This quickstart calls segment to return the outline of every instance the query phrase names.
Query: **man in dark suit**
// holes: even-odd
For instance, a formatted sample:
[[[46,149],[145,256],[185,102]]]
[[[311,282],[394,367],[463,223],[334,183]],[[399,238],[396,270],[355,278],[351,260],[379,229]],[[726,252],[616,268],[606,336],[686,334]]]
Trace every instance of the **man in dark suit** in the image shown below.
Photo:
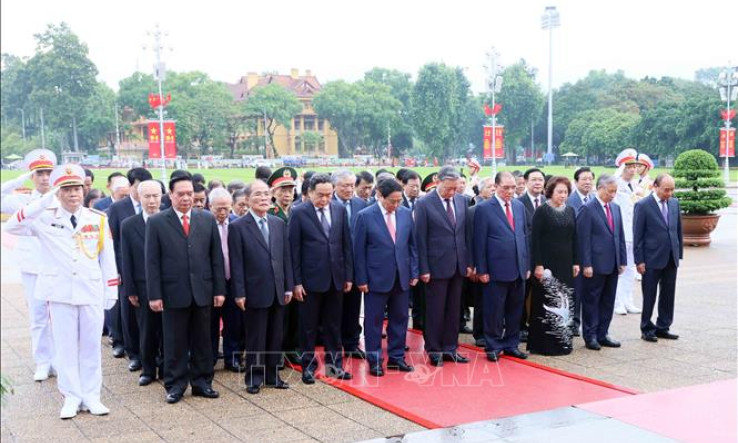
[[[497,362],[501,353],[516,358],[525,359],[528,355],[518,349],[520,338],[519,324],[523,309],[526,280],[530,277],[529,240],[525,210],[521,202],[514,199],[515,179],[511,173],[502,171],[495,176],[496,192],[494,197],[478,205],[474,218],[474,262],[479,281],[484,285],[483,290],[484,333],[487,357],[490,361]]]
[[[163,358],[162,327],[161,313],[152,311],[149,307],[149,300],[146,287],[145,234],[145,226],[149,218],[160,211],[161,198],[162,194],[159,182],[151,180],[141,182],[137,190],[142,206],[142,211],[137,215],[125,219],[121,225],[121,256],[122,267],[121,271],[122,279],[127,282],[125,286],[125,296],[134,308],[139,332],[139,345],[142,370],[139,380],[139,386],[145,386],[151,384],[157,377],[157,367],[159,367],[159,378],[163,377],[161,366]]]
[[[470,253],[467,245],[466,222],[468,207],[466,198],[456,193],[457,183],[460,177],[459,171],[452,166],[444,166],[438,171],[438,186],[419,200],[415,207],[416,243],[418,251],[420,278],[426,286],[425,325],[425,348],[432,365],[441,366],[444,360],[467,364],[468,359],[457,352],[459,327],[459,310],[463,279],[472,274]]]
[[[525,192],[517,198],[524,206],[526,218],[526,229],[532,228],[532,220],[534,212],[547,200],[543,194],[545,183],[545,177],[543,172],[537,168],[530,168],[524,172],[523,176],[525,183]],[[526,283],[526,290],[520,328],[521,341],[526,343],[528,332],[528,321],[531,292],[533,285],[533,276],[531,276]],[[530,262],[530,269],[533,269],[532,254],[529,253]],[[530,239],[530,231],[528,235]]]
[[[576,223],[580,265],[584,276],[582,291],[583,334],[586,347],[593,350],[600,350],[601,346],[610,347],[620,347],[620,343],[608,335],[609,327],[613,314],[618,279],[618,275],[623,272],[626,264],[626,252],[622,218],[619,206],[612,202],[617,193],[618,187],[617,178],[603,174],[597,181],[597,191],[595,197],[580,209]]]
[[[471,295],[472,301],[474,308],[472,333],[475,340],[475,346],[480,347],[485,347],[486,343],[484,336],[484,321],[483,290],[484,286],[478,279],[478,275],[474,274],[469,278],[468,285],[468,289]],[[474,222],[475,214],[480,204],[494,197],[496,186],[494,177],[486,177],[479,180],[479,194],[474,198],[475,204],[469,208],[467,220],[467,234],[469,238],[474,239]],[[474,262],[471,267],[474,268]]]
[[[306,384],[313,384],[317,363],[314,353],[319,322],[322,327],[325,350],[326,375],[345,380],[352,379],[351,374],[343,370],[342,363],[341,328],[342,302],[343,293],[351,291],[353,276],[353,264],[351,238],[345,206],[331,201],[334,189],[331,177],[325,174],[317,174],[310,178],[309,193],[310,201],[293,209],[289,225],[289,234],[295,283],[294,298],[302,302],[299,306],[300,344],[302,355],[302,381]]]
[[[211,306],[219,307],[223,305],[226,291],[224,273],[224,261],[216,220],[209,212],[192,210],[193,186],[190,174],[181,174],[170,180],[169,187],[172,207],[150,217],[146,229],[146,277],[150,308],[157,312],[163,311],[164,369],[164,381],[167,403],[178,403],[190,383],[193,396],[215,398],[220,395],[212,388],[213,370],[213,360],[210,336]]]
[[[683,238],[679,204],[678,200],[672,197],[675,186],[674,178],[667,174],[660,174],[653,183],[653,193],[637,202],[634,209],[634,257],[638,272],[643,276],[641,284],[644,302],[641,323],[642,339],[654,343],[659,338],[677,340],[679,335],[669,332],[673,319],[676,279],[679,262],[683,257]],[[658,290],[658,317],[655,325],[651,320]]]
[[[357,175],[355,186],[355,192],[357,197],[361,199],[368,204],[372,196],[372,192],[374,184],[374,176],[367,171],[360,171]]]
[[[94,209],[102,211],[106,211],[114,202],[112,195],[112,189],[111,187],[113,179],[118,176],[124,177],[124,175],[120,172],[117,171],[110,174],[107,179],[107,184],[106,188],[108,189],[109,195],[99,200],[93,205]]]
[[[282,360],[282,343],[284,307],[292,299],[293,277],[290,248],[286,223],[281,218],[267,214],[271,201],[269,186],[260,179],[251,183],[250,210],[245,215],[231,224],[228,237],[232,288],[230,297],[239,308],[244,311],[245,337],[245,381],[248,393],[255,394],[259,392],[262,384],[285,390],[290,386],[280,378],[278,367]]]
[[[229,297],[231,276],[229,262],[228,233],[230,228],[230,224],[238,218],[231,213],[233,199],[225,188],[214,188],[208,195],[210,211],[215,217],[219,233],[221,247],[224,258],[224,267],[226,283],[226,299],[222,307],[213,307],[211,319],[211,340],[213,352],[214,367],[218,356],[222,322],[223,354],[224,368],[232,372],[239,372],[243,370],[241,363],[241,357],[244,350],[243,327],[243,315],[234,302],[232,297]]]
[[[587,203],[590,199],[595,198],[592,190],[595,177],[594,173],[590,168],[585,166],[577,169],[574,174],[574,180],[575,186],[573,191],[567,200],[567,205],[573,207],[577,215],[582,206]],[[578,337],[580,334],[579,329],[581,325],[581,300],[583,277],[581,273],[574,278],[573,307],[573,316],[570,323],[570,327],[573,335]]]
[[[358,346],[362,330],[360,320],[362,294],[354,283],[349,292],[345,293],[343,297],[341,330],[343,351],[345,356],[361,359],[366,358],[365,352]],[[354,173],[346,169],[340,169],[333,172],[332,176],[335,187],[333,200],[345,206],[348,219],[348,224],[352,237],[359,212],[366,207],[366,203],[361,199],[354,196],[356,177]]]
[[[421,179],[417,172],[410,170],[404,174],[401,182],[403,190],[402,195],[402,205],[407,208],[413,211],[420,194]]]
[[[356,274],[355,283],[365,295],[365,305],[364,316],[366,347],[370,375],[383,376],[381,348],[382,327],[385,309],[388,315],[388,361],[387,368],[407,372],[413,371],[413,367],[405,361],[405,341],[407,332],[409,300],[408,289],[418,283],[417,252],[415,246],[412,212],[408,209],[400,206],[402,199],[402,187],[395,180],[382,180],[377,183],[377,195],[378,203],[360,212],[356,225],[354,239],[354,250]]]
[[[107,209],[109,225],[113,239],[118,269],[122,269],[121,254],[121,224],[125,219],[140,213],[142,209],[138,194],[138,186],[141,182],[152,179],[151,173],[146,169],[139,167],[130,169],[126,175],[130,188],[130,195],[115,202]],[[128,370],[136,371],[142,368],[139,355],[139,330],[134,307],[125,295],[127,282],[122,279],[119,289],[120,328],[126,353],[129,359]],[[120,354],[120,348],[114,347],[114,354]]]

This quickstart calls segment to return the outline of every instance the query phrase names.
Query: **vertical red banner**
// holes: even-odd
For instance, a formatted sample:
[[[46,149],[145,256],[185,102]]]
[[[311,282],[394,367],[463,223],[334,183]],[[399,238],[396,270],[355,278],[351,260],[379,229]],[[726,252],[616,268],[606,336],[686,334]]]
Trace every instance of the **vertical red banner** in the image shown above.
[[[164,135],[165,159],[176,159],[176,125],[174,121],[164,121]]]
[[[735,145],[736,129],[734,128],[726,129],[728,128],[720,128],[720,144],[719,157],[726,157],[726,146],[727,148],[727,157],[735,157]]]
[[[504,158],[504,126],[495,126],[495,157],[498,159]],[[483,155],[484,159],[492,159],[492,126],[484,126],[483,147]]]
[[[158,121],[149,121],[148,125],[149,157],[151,159],[161,159],[160,136],[160,127]]]

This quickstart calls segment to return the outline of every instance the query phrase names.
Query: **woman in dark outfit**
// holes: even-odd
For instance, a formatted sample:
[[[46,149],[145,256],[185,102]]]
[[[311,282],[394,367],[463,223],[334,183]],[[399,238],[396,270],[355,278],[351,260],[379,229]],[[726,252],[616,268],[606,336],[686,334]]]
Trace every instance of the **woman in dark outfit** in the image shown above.
[[[572,352],[572,336],[569,328],[570,308],[573,303],[571,294],[575,277],[579,271],[576,255],[575,212],[573,208],[565,204],[571,188],[570,181],[565,177],[552,177],[547,183],[545,194],[547,199],[545,204],[535,211],[532,221],[532,256],[535,264],[534,273],[536,280],[533,287],[531,302],[531,315],[527,348],[532,353],[547,355],[564,355]]]

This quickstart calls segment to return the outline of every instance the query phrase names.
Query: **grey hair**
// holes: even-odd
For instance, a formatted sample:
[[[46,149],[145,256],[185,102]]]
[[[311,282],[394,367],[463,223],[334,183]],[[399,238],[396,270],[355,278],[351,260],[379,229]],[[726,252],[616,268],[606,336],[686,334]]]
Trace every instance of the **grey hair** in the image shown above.
[[[162,188],[161,183],[157,181],[152,179],[153,180],[147,180],[139,182],[137,189],[139,195],[143,194],[143,188],[147,185],[155,185],[160,192],[161,192]]]
[[[356,174],[351,171],[347,169],[343,168],[337,170],[333,172],[331,176],[333,180],[335,186],[339,181],[350,177],[354,184],[356,180]]]
[[[596,188],[598,189],[602,188],[607,187],[613,184],[617,185],[617,179],[616,177],[611,175],[603,174],[597,180]]]
[[[232,197],[230,193],[226,189],[222,187],[216,187],[211,190],[208,197],[209,202],[212,207],[215,200],[219,198],[224,198],[232,202]]]
[[[478,187],[480,190],[486,186],[490,182],[494,182],[494,177],[490,176],[486,177],[484,177],[480,179],[478,183]]]
[[[438,173],[438,181],[451,180],[456,180],[460,178],[460,173],[455,167],[451,166],[443,166]]]
[[[377,183],[381,180],[390,179],[395,180],[395,176],[392,174],[388,172],[381,172],[376,178]]]
[[[112,181],[110,186],[111,192],[115,192],[121,188],[126,187],[130,187],[130,184],[128,180],[125,176],[116,176]]]

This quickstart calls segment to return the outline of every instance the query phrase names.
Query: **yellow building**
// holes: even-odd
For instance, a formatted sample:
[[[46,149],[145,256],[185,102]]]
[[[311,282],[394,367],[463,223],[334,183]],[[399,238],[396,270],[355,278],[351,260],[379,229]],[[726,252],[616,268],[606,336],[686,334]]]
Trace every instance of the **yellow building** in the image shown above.
[[[292,69],[290,75],[264,74],[249,73],[240,79],[239,83],[227,85],[237,101],[246,100],[254,88],[276,83],[295,93],[303,108],[301,112],[293,118],[289,128],[278,126],[274,134],[274,145],[279,156],[293,155],[312,156],[338,156],[338,138],[336,132],[332,129],[328,120],[317,115],[312,106],[313,97],[322,87],[310,70],[306,70],[304,75],[300,77],[298,69]],[[264,137],[264,120],[259,118],[256,137]],[[309,143],[317,137],[306,136],[306,132],[313,132],[322,136],[319,143],[315,144]]]

